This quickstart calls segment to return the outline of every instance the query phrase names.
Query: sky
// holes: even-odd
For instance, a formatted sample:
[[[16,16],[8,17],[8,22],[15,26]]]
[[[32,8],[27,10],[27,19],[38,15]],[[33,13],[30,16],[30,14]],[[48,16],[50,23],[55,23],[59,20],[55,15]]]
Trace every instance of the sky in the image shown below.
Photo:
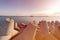
[[[30,15],[34,16],[39,15],[37,16],[46,15],[56,14],[54,15],[58,14],[59,16],[60,10],[60,0],[0,0],[0,15],[7,15],[12,16],[10,15],[15,16],[30,16]]]

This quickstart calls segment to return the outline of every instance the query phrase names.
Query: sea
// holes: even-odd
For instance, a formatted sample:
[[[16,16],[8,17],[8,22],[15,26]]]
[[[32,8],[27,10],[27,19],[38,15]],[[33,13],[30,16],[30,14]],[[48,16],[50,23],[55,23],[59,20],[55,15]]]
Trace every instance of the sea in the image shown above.
[[[11,18],[15,20],[15,22],[28,22],[34,20],[37,22],[42,21],[40,20],[52,21],[59,20],[60,22],[60,17],[58,16],[0,16],[0,23],[3,23],[4,22],[6,18]]]

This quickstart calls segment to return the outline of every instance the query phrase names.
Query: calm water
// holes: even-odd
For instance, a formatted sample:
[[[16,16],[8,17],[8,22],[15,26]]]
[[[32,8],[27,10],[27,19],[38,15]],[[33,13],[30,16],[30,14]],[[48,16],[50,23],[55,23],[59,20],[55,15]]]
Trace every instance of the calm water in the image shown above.
[[[45,17],[47,16],[43,17],[34,17],[24,16],[26,17],[20,16],[0,16],[0,35],[6,35],[6,32],[8,27],[6,27],[6,24],[5,19],[8,18],[12,18],[16,21],[14,22],[18,22],[22,23],[20,22],[28,23],[29,21],[36,20],[34,21],[38,22],[42,20],[50,21],[55,20],[59,20],[60,22],[60,17]]]
[[[37,21],[37,22],[41,20],[45,20],[49,21],[54,20],[59,20],[60,22],[60,17],[48,17],[44,16],[46,17],[43,16],[39,17],[35,17],[23,16],[1,16],[0,19],[0,23],[3,23],[7,17],[8,19],[9,17],[14,19],[16,23],[17,22],[24,22],[28,21],[26,22],[33,20]]]

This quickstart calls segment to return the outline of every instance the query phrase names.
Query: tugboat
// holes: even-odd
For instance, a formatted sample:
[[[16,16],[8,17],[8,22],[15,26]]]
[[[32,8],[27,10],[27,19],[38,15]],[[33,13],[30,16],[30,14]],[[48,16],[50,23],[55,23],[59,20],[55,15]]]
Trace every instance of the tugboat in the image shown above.
[[[30,17],[35,17],[31,15]]]

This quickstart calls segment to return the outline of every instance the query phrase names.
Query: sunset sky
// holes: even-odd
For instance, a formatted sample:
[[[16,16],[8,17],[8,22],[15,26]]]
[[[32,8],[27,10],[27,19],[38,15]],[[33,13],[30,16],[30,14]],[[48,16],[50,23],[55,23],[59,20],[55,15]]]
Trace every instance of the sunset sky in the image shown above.
[[[10,15],[8,16],[12,15],[19,16],[24,16],[29,15],[27,16],[31,15],[35,16],[33,15],[39,15],[39,16],[44,14],[45,15],[58,14],[60,13],[60,0],[0,0],[0,15]]]

